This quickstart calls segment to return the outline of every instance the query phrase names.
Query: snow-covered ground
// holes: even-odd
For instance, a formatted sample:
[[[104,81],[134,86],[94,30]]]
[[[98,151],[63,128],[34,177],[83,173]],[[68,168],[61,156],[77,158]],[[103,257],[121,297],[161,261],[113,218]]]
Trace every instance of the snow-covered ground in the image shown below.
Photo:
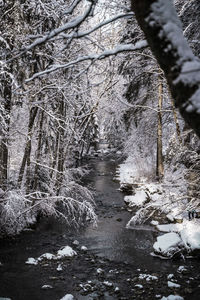
[[[117,172],[120,183],[120,187],[123,189],[127,186],[132,189],[133,195],[125,196],[124,200],[129,210],[134,210],[134,214],[127,225],[128,229],[149,219],[151,220],[150,224],[156,227],[157,230],[161,232],[165,232],[165,234],[158,236],[153,246],[154,251],[153,255],[170,258],[177,253],[181,253],[185,255],[190,254],[196,249],[200,250],[200,219],[193,218],[192,220],[188,220],[188,211],[193,208],[187,198],[187,182],[180,175],[180,170],[175,174],[173,178],[167,173],[162,183],[156,182],[150,183],[144,178],[139,179],[137,170],[134,165],[130,158],[120,165]],[[160,221],[165,223],[169,221],[169,224],[159,224]]]

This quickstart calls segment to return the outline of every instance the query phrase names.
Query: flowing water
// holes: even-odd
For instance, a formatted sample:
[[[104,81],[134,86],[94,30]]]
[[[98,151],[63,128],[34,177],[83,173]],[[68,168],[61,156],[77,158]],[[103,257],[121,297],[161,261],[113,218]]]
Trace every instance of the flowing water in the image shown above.
[[[101,157],[88,160],[91,171],[83,183],[90,186],[96,190],[95,198],[98,217],[98,227],[95,228],[91,225],[81,229],[77,232],[69,228],[64,224],[53,219],[41,221],[33,232],[25,232],[13,239],[1,241],[0,248],[0,291],[0,297],[6,297],[15,300],[58,300],[68,293],[72,294],[78,299],[156,299],[157,295],[181,294],[186,299],[195,300],[200,298],[199,268],[200,263],[197,259],[189,260],[161,260],[150,255],[152,245],[158,234],[154,228],[148,224],[137,226],[133,229],[126,229],[126,224],[133,215],[124,208],[123,195],[119,190],[119,184],[113,180],[117,163],[116,159]],[[28,257],[37,257],[46,252],[54,253],[61,247],[67,245],[74,247],[73,240],[78,240],[80,244],[76,250],[78,254],[74,259],[63,262],[63,271],[58,273],[56,262],[49,262],[45,264],[34,266],[24,264]],[[167,285],[167,278],[168,274],[174,274],[174,280],[181,285],[181,289],[170,289]],[[142,281],[138,279],[140,273],[153,275],[158,277],[157,281]],[[184,273],[178,273],[176,269],[183,264],[188,270]],[[102,283],[106,280],[113,283],[113,287],[107,287]],[[53,288],[45,290],[40,288],[47,283]],[[79,249],[81,245],[87,246],[88,251],[84,252]],[[83,289],[80,284],[84,285],[89,280],[88,288]],[[98,267],[103,270],[103,274],[97,274]],[[137,284],[142,284],[143,288],[138,290]],[[115,291],[116,286],[120,288],[120,292]]]

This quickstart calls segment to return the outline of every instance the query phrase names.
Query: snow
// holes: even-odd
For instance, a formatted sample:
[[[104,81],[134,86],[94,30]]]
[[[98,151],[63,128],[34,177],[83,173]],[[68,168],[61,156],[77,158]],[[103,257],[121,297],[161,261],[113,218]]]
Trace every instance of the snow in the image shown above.
[[[44,285],[40,288],[45,289],[51,289],[54,288],[50,285]]]
[[[146,48],[148,45],[146,40],[141,40],[143,41],[138,41],[135,45],[131,44],[120,44],[113,49],[109,50],[106,50],[99,54],[92,54],[85,56],[81,56],[76,59],[65,64],[57,64],[53,65],[49,68],[43,71],[36,73],[31,77],[25,80],[26,84],[27,83],[39,77],[56,71],[62,69],[66,69],[71,67],[81,62],[86,61],[100,60],[113,55],[116,55],[123,52],[139,50],[143,48]],[[33,45],[33,47],[35,46],[37,45]]]
[[[62,266],[63,265],[59,264],[56,270],[59,272],[63,270]]]
[[[32,258],[28,258],[28,259],[25,263],[25,264],[36,265],[38,264],[38,260],[31,257]]]
[[[146,279],[146,281],[157,280],[158,280],[158,277],[157,276],[153,276],[148,274],[139,274],[139,277],[137,277],[141,280]]]
[[[112,287],[113,285],[114,284],[108,281],[104,281],[103,283],[105,286]]]
[[[57,251],[57,255],[55,255],[51,253],[45,253],[43,254],[39,257],[37,259],[33,258],[28,258],[28,260],[24,263],[28,264],[32,264],[35,265],[39,264],[37,263],[43,260],[57,260],[68,257],[72,257],[78,254],[69,246],[66,246],[61,249]],[[61,271],[61,263],[57,268],[58,271]]]
[[[156,22],[162,25],[162,29],[159,33],[160,37],[165,36],[170,42],[178,52],[178,56],[183,60],[193,60],[194,56],[193,52],[192,51],[189,47],[186,41],[183,37],[182,30],[182,25],[180,21],[177,16],[177,14],[174,7],[171,3],[170,1],[162,0],[158,0],[150,6],[152,11],[150,15],[147,19],[147,20],[153,27]],[[181,60],[177,63],[182,64]]]
[[[137,284],[134,286],[140,289],[143,289],[143,285],[139,284]]]
[[[184,300],[184,298],[178,295],[170,295],[167,297],[162,297],[161,300]]]
[[[183,224],[182,224],[176,223],[178,224],[165,224],[157,225],[156,227],[159,231],[166,232],[180,232],[183,228]]]
[[[135,195],[131,196],[125,196],[124,199],[125,203],[127,203],[129,207],[134,206],[142,206],[145,202],[147,199],[147,194],[142,190],[138,190]]]
[[[154,226],[155,226],[159,224],[159,222],[154,220],[153,220],[149,223]]]
[[[62,298],[59,300],[73,300],[74,298],[75,297],[71,294],[67,294]]]
[[[75,240],[73,241],[73,245],[79,246],[77,245],[79,245],[79,241]]]
[[[126,163],[120,164],[119,169],[119,178],[121,185],[126,184],[133,184],[134,182],[134,178],[138,178],[139,177],[137,169],[135,168],[131,158],[129,158],[124,162]]]
[[[173,278],[174,276],[174,274],[170,274],[167,276],[167,280],[168,278],[169,280]]]
[[[49,260],[51,260],[56,259],[55,255],[54,255],[50,253],[44,253],[46,254],[42,254],[38,259],[38,261],[40,261],[44,259]]]
[[[185,266],[179,266],[179,268],[177,270],[178,273],[181,273],[187,271],[187,267],[186,269]]]
[[[180,285],[175,283],[171,281],[168,281],[168,287],[171,288],[180,288]]]
[[[66,257],[72,257],[78,254],[69,246],[65,246],[62,250],[58,250],[57,255],[57,257],[58,259]]]
[[[99,268],[97,270],[98,275],[99,274],[100,274],[104,272],[103,269]]]
[[[179,235],[177,233],[171,232],[169,233],[167,233],[161,236],[157,237],[157,241],[154,243],[153,247],[156,252],[164,254],[168,254],[172,248],[173,249],[180,244],[181,244],[181,240]]]
[[[81,246],[81,250],[83,251],[87,251],[89,249],[85,246]]]
[[[191,250],[200,249],[200,224],[199,220],[191,220],[193,221],[184,220],[183,224],[184,224],[183,228],[180,232],[181,237],[186,248],[190,248]]]
[[[165,37],[166,41],[166,44],[170,44],[170,48],[166,47],[165,50],[167,52],[172,48],[176,49],[177,53],[177,65],[181,67],[181,72],[179,76],[174,80],[174,84],[178,85],[181,81],[185,86],[195,86],[195,82],[197,87],[199,86],[200,79],[200,75],[199,71],[200,67],[200,62],[198,58],[194,56],[192,51],[187,42],[183,36],[181,23],[177,16],[176,12],[173,6],[170,1],[159,0],[151,5],[152,12],[147,20],[152,27],[156,23],[161,24],[162,29],[159,33],[160,38]],[[189,113],[195,111],[200,114],[200,87],[196,91],[192,96],[187,103],[184,103],[185,110]],[[168,39],[169,43],[167,43]]]

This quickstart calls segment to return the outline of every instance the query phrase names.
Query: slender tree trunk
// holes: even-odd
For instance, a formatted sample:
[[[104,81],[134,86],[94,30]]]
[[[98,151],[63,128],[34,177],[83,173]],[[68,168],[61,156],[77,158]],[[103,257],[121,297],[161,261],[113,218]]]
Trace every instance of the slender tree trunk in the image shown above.
[[[4,102],[3,104],[5,112],[4,120],[6,128],[2,129],[0,133],[0,182],[1,186],[3,186],[7,184],[8,174],[8,150],[9,134],[10,120],[11,106],[12,90],[11,85],[8,80],[7,82],[6,80],[2,82],[3,90],[3,95]]]
[[[163,84],[161,76],[159,74],[159,88],[158,107],[158,116],[157,135],[157,159],[156,174],[159,180],[161,180],[164,175],[163,155],[162,150],[162,111],[163,93]]]
[[[178,107],[181,114],[188,125],[195,130],[196,134],[200,137],[200,111],[199,107],[200,99],[200,82],[199,78],[200,74],[200,62],[198,58],[194,56],[190,47],[183,35],[182,26],[172,1],[168,0],[163,1],[157,0],[131,0],[132,8],[135,16],[140,26],[144,33],[149,45],[165,75],[176,107]],[[173,26],[169,26],[169,24],[173,24]]]
[[[178,139],[180,144],[182,144],[181,133],[179,124],[177,114],[174,103],[172,96],[171,98],[171,102],[173,113],[175,123],[176,127],[176,131]]]
[[[65,126],[64,122],[60,121],[61,123],[58,134],[59,136],[58,143],[57,160],[58,158],[57,166],[57,170],[58,170],[56,178],[57,184],[58,193],[59,193],[59,189],[62,184],[63,180],[64,164],[65,160],[64,149],[64,136],[65,132],[63,127]],[[60,105],[60,119],[61,117],[64,121],[66,114],[66,109],[65,104],[63,100],[61,100]]]
[[[33,189],[35,190],[37,189],[38,177],[38,172],[39,168],[38,163],[40,163],[41,155],[42,138],[42,132],[44,120],[44,112],[42,109],[41,113],[41,117],[39,127],[38,144],[36,154],[36,163],[34,175],[34,182]]]
[[[32,131],[35,119],[37,114],[38,108],[39,107],[33,107],[30,112],[30,115],[28,129],[28,135],[26,144],[24,154],[21,165],[19,173],[18,181],[19,185],[21,185],[23,178],[25,170],[25,168],[28,161],[29,168],[30,166],[30,156],[31,152],[32,136]],[[28,171],[28,177],[29,175],[29,169]]]

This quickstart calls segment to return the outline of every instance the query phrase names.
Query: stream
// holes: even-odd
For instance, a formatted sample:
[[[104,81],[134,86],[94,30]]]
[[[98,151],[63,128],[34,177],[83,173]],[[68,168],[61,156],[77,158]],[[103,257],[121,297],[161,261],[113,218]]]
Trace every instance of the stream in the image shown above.
[[[15,237],[0,241],[0,297],[9,298],[13,300],[59,300],[67,294],[72,294],[76,300],[89,299],[160,299],[164,296],[174,295],[178,294],[187,300],[197,300],[200,296],[200,279],[199,270],[200,262],[196,259],[189,259],[163,260],[151,256],[152,246],[158,234],[154,227],[147,224],[137,226],[133,229],[126,229],[126,225],[133,213],[127,211],[123,202],[124,194],[119,191],[119,183],[113,180],[118,162],[112,156],[91,158],[88,162],[92,172],[83,180],[85,184],[90,186],[96,191],[95,198],[98,221],[98,227],[88,226],[79,230],[69,228],[66,224],[52,218],[41,220],[34,231],[26,231]],[[24,262],[30,257],[36,258],[45,252],[56,253],[62,246],[70,245],[78,254],[74,258],[62,260],[62,271],[57,271],[58,262],[53,260],[36,265],[28,265]],[[168,287],[169,280],[181,286]],[[77,245],[73,244],[76,239],[80,243]],[[50,288],[41,288],[46,284]],[[81,246],[88,247],[81,251]],[[184,265],[184,269],[177,269]]]

